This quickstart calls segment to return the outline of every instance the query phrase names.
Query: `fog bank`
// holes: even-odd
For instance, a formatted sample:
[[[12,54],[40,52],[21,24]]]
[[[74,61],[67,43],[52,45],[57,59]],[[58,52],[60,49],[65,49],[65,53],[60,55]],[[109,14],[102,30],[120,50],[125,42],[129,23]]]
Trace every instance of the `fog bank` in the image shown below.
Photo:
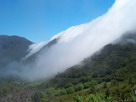
[[[23,70],[19,73],[19,77],[20,76],[27,79],[34,80],[42,78],[45,78],[63,71],[68,68],[79,63],[85,58],[90,56],[103,47],[119,38],[123,34],[128,31],[134,31],[136,28],[135,29],[136,23],[136,11],[135,13],[136,5],[136,0],[116,0],[113,6],[109,9],[107,13],[103,15],[88,23],[75,26],[69,28],[53,37],[51,40],[59,37],[59,38],[58,42],[50,47],[43,50],[38,55],[36,60],[36,64],[32,65],[30,64],[22,67]],[[34,51],[32,47],[29,55],[33,55]],[[41,50],[41,47],[38,49],[38,45],[39,44],[35,45],[36,50]]]

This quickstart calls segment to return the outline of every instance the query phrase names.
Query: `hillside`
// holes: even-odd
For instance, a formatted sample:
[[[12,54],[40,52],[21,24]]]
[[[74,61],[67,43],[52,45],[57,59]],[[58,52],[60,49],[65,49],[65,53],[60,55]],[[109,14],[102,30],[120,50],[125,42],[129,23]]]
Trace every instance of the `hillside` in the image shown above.
[[[115,43],[106,45],[105,47],[91,57],[87,58],[79,65],[77,65],[68,69],[64,72],[57,75],[51,80],[50,80],[48,84],[42,84],[39,86],[48,90],[39,94],[41,94],[41,98],[39,98],[40,102],[135,102],[136,96],[135,98],[134,93],[136,82],[136,66],[135,68],[136,62],[136,35],[132,33],[124,36],[119,40]],[[44,101],[41,100],[46,100]]]
[[[22,81],[14,79],[8,79],[3,81],[3,83],[1,80],[0,95],[0,102],[8,102],[6,101],[13,102],[15,101],[20,102],[74,102],[134,102],[136,101],[135,92],[134,94],[136,82],[136,66],[135,68],[136,62],[136,34],[134,33],[130,33],[132,34],[127,34],[120,39],[113,43],[106,45],[104,48],[97,52],[92,56],[85,59],[83,60],[81,64],[74,66],[68,69],[62,73],[58,73],[55,77],[48,80],[43,80],[36,82],[30,82]]]
[[[16,36],[10,36],[0,35],[0,69],[4,68],[4,67],[12,62],[16,61],[20,61],[28,52],[27,53],[29,45],[33,43],[32,42],[22,37]]]

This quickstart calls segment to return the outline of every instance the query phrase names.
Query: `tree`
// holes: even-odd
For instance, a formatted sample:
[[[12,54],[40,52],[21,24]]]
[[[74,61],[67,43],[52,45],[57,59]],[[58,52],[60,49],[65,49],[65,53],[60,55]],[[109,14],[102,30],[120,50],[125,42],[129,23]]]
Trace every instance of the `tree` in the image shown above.
[[[57,91],[56,92],[55,88],[51,87],[53,88],[49,88],[46,93],[49,97],[54,96],[55,95]]]
[[[75,89],[72,87],[66,89],[67,93],[67,94],[71,94],[75,92]]]
[[[66,90],[64,89],[60,89],[59,91],[59,95],[63,95],[67,94]]]
[[[78,95],[73,97],[74,101],[75,102],[84,102],[84,101],[83,97],[82,97]]]
[[[97,83],[96,81],[92,81],[90,82],[86,82],[84,85],[84,87],[85,89],[91,87],[95,86]]]
[[[78,84],[75,89],[77,91],[83,90],[84,88],[85,87],[81,84]]]

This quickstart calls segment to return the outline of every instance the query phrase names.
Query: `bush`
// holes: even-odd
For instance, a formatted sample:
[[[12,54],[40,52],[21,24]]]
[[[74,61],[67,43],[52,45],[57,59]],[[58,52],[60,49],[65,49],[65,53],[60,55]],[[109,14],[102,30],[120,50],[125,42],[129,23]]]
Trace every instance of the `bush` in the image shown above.
[[[84,102],[84,101],[83,97],[76,95],[78,96],[74,96],[73,98],[74,102]]]
[[[135,102],[136,102],[136,96],[131,94],[132,100]]]
[[[90,86],[89,82],[88,82],[84,84],[84,87],[85,89],[90,87]]]
[[[87,98],[88,101],[86,102],[118,102],[114,100],[110,97],[109,96],[106,100],[105,97],[101,94],[98,93],[94,95],[93,94],[88,97]]]
[[[66,89],[67,93],[67,94],[71,94],[75,92],[75,89],[72,87]]]
[[[92,82],[88,82],[84,84],[84,87],[85,89],[91,87],[95,86],[97,83],[96,81],[90,81]]]
[[[58,92],[54,89],[56,88],[49,88],[46,93],[49,97],[53,96]]]
[[[85,89],[83,88],[85,87],[81,84],[80,84],[76,86],[75,90],[78,91]]]
[[[89,91],[90,94],[96,94],[98,90],[93,86],[92,86]]]
[[[62,95],[68,94],[67,93],[65,89],[60,89],[58,90],[57,91],[57,95],[56,93],[57,96]]]
[[[111,86],[113,86],[117,85],[117,81],[116,80],[112,80],[111,82]]]
[[[103,85],[103,88],[107,88],[107,84],[106,81]]]

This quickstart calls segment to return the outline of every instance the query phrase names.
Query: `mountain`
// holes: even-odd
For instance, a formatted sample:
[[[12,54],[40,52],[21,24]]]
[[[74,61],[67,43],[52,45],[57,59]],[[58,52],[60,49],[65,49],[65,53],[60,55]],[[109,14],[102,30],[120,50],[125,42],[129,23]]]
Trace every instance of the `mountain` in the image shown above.
[[[68,69],[64,72],[57,75],[56,76],[56,80],[59,79],[61,80],[57,81],[52,81],[56,83],[51,84],[55,86],[57,82],[62,84],[64,88],[64,83],[66,84],[70,82],[68,81],[65,80],[69,80],[69,78],[73,78],[75,82],[70,81],[72,84],[77,83],[81,83],[76,80],[81,77],[85,77],[90,76],[93,78],[101,78],[107,76],[111,76],[111,74],[116,73],[119,78],[123,78],[125,80],[123,77],[128,77],[127,74],[128,72],[128,75],[132,73],[136,70],[135,66],[136,62],[136,34],[134,33],[130,33],[121,37],[121,38],[119,41],[115,43],[111,43],[105,46],[99,51],[94,54],[94,55],[87,58],[82,61],[83,62],[79,64],[72,67]],[[58,85],[59,87],[62,85]],[[109,78],[111,77],[106,77]]]
[[[133,95],[136,95],[135,91],[136,79],[136,66],[135,68],[136,62],[136,34],[134,33],[130,33],[121,37],[116,43],[112,43],[108,44],[103,48],[92,56],[89,57],[83,60],[81,64],[76,65],[68,69],[62,73],[59,73],[47,83],[44,83],[39,86],[41,88],[47,89],[47,91],[43,91],[45,97],[41,97],[40,99],[44,99],[45,98],[47,100],[44,102],[61,102],[59,101],[68,102],[119,102],[135,102],[136,97]],[[45,96],[47,95],[48,97]]]
[[[13,62],[17,61],[17,62],[21,61],[23,57],[25,57],[28,52],[28,48],[30,44],[31,46],[32,42],[22,37],[16,36],[12,36],[0,35],[0,69],[4,68],[4,67]]]
[[[13,80],[9,79],[3,82],[1,80],[0,87],[0,101],[5,102],[9,102],[7,101],[14,102],[14,101],[21,102],[75,102],[90,102],[88,101],[95,102],[102,102],[100,101],[107,102],[135,102],[134,89],[135,84],[136,86],[136,66],[135,68],[136,62],[136,33],[127,33],[120,38],[115,41],[117,42],[113,42],[106,45],[100,50],[96,52],[93,56],[90,56],[84,59],[81,63],[69,68],[63,72],[58,74],[52,78],[47,80],[43,80],[34,82],[23,81],[19,80]]]
[[[103,48],[106,45],[110,43],[115,41],[123,35],[128,32],[135,32],[136,18],[135,6],[136,2],[135,0],[124,0],[116,0],[112,7],[103,15],[88,23],[83,24],[71,27],[57,34],[52,38],[48,41],[46,41],[38,43],[34,43],[27,47],[28,51],[29,52],[24,54],[22,59],[24,59],[18,65],[14,65],[14,69],[18,69],[19,66],[20,70],[13,70],[16,71],[12,73],[18,73],[19,77],[22,77],[26,79],[35,80],[43,78],[46,78],[56,74],[59,72],[63,72],[64,71],[68,68],[78,64],[79,63],[89,56],[91,56],[96,52]]]
[[[136,0],[116,0],[113,6],[103,15],[88,23],[75,26],[71,27],[64,31],[56,35],[48,41],[37,43],[33,43],[24,38],[16,36],[0,36],[0,75],[6,75],[4,76],[12,75],[16,77],[0,78],[0,102],[136,102],[136,40],[136,14],[135,10],[136,6]]]

